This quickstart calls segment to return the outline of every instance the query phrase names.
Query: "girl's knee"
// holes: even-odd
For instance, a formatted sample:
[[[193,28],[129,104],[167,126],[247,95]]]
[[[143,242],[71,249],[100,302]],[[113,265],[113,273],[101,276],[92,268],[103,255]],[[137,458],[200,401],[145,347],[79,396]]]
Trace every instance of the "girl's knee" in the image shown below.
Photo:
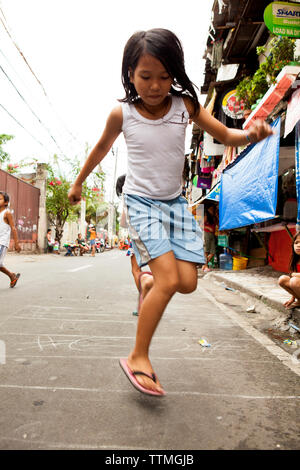
[[[290,282],[289,284],[291,288],[296,288],[294,287],[299,288],[300,286],[300,278],[296,277],[292,277],[291,279],[290,277]]]
[[[180,283],[180,285],[178,289],[178,292],[181,293],[186,294],[194,292],[197,288],[198,280],[197,276],[193,276],[188,279],[186,279]]]
[[[161,290],[167,295],[171,297],[172,296],[178,291],[179,285],[179,279],[177,278],[178,277],[172,276],[159,283]]]
[[[280,287],[284,287],[285,286],[289,283],[291,279],[290,277],[286,275],[281,275],[283,276],[280,276],[278,280],[278,284]]]

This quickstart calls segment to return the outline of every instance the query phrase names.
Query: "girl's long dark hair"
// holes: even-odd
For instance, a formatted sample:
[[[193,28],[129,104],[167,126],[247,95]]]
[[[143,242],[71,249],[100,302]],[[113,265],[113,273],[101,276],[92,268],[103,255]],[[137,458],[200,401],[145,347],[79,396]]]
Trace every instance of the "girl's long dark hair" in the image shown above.
[[[122,65],[122,83],[126,94],[125,98],[118,101],[133,103],[137,101],[139,97],[134,86],[130,81],[129,67],[134,71],[141,56],[145,54],[150,54],[161,62],[173,80],[170,93],[176,96],[189,96],[192,100],[194,107],[194,113],[199,112],[200,106],[196,92],[194,87],[196,87],[190,80],[185,71],[184,56],[182,45],[176,35],[167,29],[157,28],[146,31],[140,31],[133,34],[127,42],[124,49]]]
[[[295,253],[294,248],[294,243],[298,236],[299,238],[300,234],[300,231],[298,231],[294,236],[292,242],[292,253],[290,261],[290,265],[289,267],[290,273],[295,272],[297,272],[297,264],[300,260],[300,256]]]

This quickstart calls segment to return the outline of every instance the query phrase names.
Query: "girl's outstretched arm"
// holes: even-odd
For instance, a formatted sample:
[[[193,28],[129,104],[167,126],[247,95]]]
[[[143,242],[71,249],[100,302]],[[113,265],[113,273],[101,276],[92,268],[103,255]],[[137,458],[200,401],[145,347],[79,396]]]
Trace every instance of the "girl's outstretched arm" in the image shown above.
[[[204,108],[200,105],[200,110],[197,115],[193,115],[193,107],[190,98],[185,98],[184,100],[187,108],[194,123],[207,132],[217,140],[227,146],[231,146],[235,147],[245,145],[249,143],[256,143],[273,134],[274,133],[272,129],[265,121],[257,120],[246,130],[241,130],[227,127],[215,118]]]
[[[82,184],[93,170],[103,159],[107,154],[122,130],[123,117],[121,105],[112,110],[107,120],[105,128],[98,142],[92,150],[82,168],[68,194],[69,201],[73,205],[78,203],[81,200]]]

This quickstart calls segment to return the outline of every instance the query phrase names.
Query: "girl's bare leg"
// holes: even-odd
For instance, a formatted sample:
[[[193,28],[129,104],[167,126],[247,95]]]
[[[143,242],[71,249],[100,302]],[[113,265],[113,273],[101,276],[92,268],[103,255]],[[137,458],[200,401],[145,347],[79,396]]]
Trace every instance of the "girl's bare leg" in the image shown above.
[[[140,278],[140,274],[143,272],[137,263],[135,255],[131,255],[131,265],[132,273],[137,289],[139,290],[141,283],[142,295],[143,299],[144,299],[151,288],[152,288],[153,284],[153,276],[150,275],[146,273]]]
[[[290,284],[292,278],[291,277],[286,275],[282,275],[278,280],[278,285],[292,295],[292,296],[293,297],[283,304],[286,308],[289,308],[294,302],[295,301],[296,295]]]
[[[296,307],[300,306],[300,278],[298,277],[292,277],[291,279],[290,277],[290,282],[289,284],[290,288],[293,293],[293,296],[297,299],[295,302],[291,303],[290,307]]]
[[[133,255],[130,258],[131,262],[131,266],[132,274],[137,288],[139,291],[139,275],[142,271],[137,262],[136,259],[135,255]]]
[[[0,271],[7,275],[11,280],[12,281],[16,278],[16,274],[11,272],[7,269],[4,267],[0,267]]]
[[[169,252],[149,262],[150,267],[154,277],[154,282],[153,286],[148,293],[141,306],[138,321],[135,346],[128,358],[128,365],[132,370],[145,372],[149,374],[153,374],[153,369],[149,357],[149,348],[154,333],[165,309],[175,292],[187,293],[195,290],[197,283],[197,272],[196,265],[183,261],[176,260],[174,256],[173,252]],[[146,388],[159,391],[161,390],[161,386],[159,382],[154,382],[150,379],[144,376],[136,376],[137,380]]]

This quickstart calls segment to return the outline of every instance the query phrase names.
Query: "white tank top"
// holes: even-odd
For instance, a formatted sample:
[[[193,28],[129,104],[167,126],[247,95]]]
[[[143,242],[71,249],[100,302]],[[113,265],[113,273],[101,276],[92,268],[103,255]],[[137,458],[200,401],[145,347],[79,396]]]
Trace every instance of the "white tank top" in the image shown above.
[[[0,212],[0,245],[5,245],[3,246],[9,247],[10,240],[11,228],[4,220],[4,216],[6,212],[6,210],[2,210],[4,211]]]
[[[122,103],[123,121],[122,128],[127,146],[128,156],[128,167],[123,192],[153,199],[170,200],[180,195],[182,191],[182,174],[184,166],[185,152],[185,134],[189,116],[182,97],[171,96],[172,100],[170,110],[163,118],[156,120],[150,120],[140,115],[133,104]]]

